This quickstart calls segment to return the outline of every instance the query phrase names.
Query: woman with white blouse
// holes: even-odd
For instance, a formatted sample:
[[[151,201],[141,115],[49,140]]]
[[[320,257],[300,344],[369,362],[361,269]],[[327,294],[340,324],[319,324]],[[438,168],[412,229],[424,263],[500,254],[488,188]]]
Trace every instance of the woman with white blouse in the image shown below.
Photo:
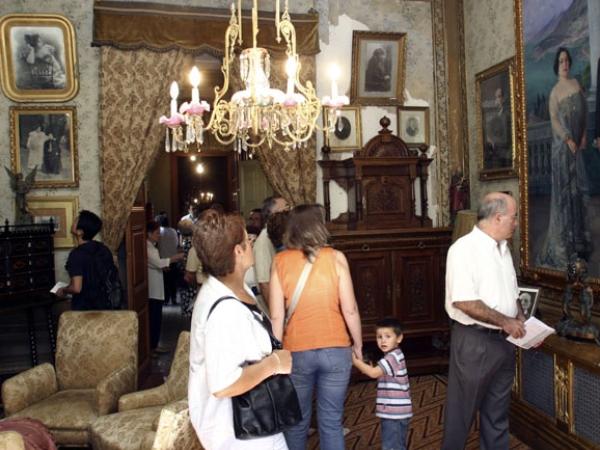
[[[164,301],[164,293],[163,270],[169,267],[170,264],[179,261],[183,259],[183,253],[179,253],[169,258],[160,258],[157,244],[160,238],[160,224],[154,220],[147,223],[147,247],[148,281],[149,311],[150,345],[151,350],[156,353],[165,352],[168,350],[158,347],[160,336],[162,317],[162,308]]]

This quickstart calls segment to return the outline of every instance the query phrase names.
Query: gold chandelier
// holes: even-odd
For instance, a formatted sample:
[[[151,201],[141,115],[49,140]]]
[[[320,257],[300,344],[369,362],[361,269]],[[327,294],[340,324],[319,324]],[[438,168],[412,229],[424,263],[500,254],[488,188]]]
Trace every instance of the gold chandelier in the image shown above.
[[[282,35],[285,41],[287,60],[285,70],[287,77],[287,92],[272,88],[269,82],[270,70],[270,55],[266,49],[257,47],[258,23],[257,0],[253,0],[252,17],[253,47],[242,50],[239,59],[240,76],[245,88],[234,93],[227,99],[235,47],[242,44],[242,19],[241,0],[238,0],[237,17],[235,5],[231,5],[231,18],[225,33],[225,50],[221,70],[224,76],[223,86],[214,88],[215,97],[207,124],[203,118],[211,109],[210,105],[199,97],[200,71],[194,66],[189,76],[192,87],[192,99],[177,108],[178,86],[176,82],[171,83],[170,117],[162,116],[159,121],[166,126],[165,150],[169,152],[176,151],[188,151],[190,146],[194,144],[200,149],[204,141],[204,132],[210,132],[221,145],[233,144],[236,151],[250,151],[266,143],[271,149],[274,143],[283,146],[285,150],[303,147],[318,127],[317,120],[323,106],[330,109],[323,130],[327,133],[333,130],[341,107],[349,103],[348,97],[337,93],[337,77],[340,71],[334,65],[331,70],[332,82],[332,93],[320,101],[310,80],[303,85],[299,79],[300,63],[296,48],[296,34],[288,10],[288,0],[285,1],[284,11],[280,15],[280,1],[276,0],[275,10],[276,40],[280,44]]]

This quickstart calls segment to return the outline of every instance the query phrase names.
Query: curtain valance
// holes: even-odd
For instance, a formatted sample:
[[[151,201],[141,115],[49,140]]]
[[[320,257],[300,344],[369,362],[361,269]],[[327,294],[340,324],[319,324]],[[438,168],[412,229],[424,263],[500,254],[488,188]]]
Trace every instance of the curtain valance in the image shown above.
[[[223,54],[225,32],[231,16],[230,10],[198,7],[189,7],[149,3],[129,3],[114,1],[97,1],[94,6],[94,25],[92,46],[110,46],[121,49],[145,49],[162,52],[174,49],[179,49],[192,53],[208,53],[218,56]],[[296,30],[297,52],[301,55],[316,55],[319,51],[318,25],[319,17],[317,13],[291,15]],[[274,13],[259,12],[259,24],[258,45],[276,53],[285,51],[284,43],[278,44],[275,39]],[[243,19],[242,30],[245,47],[251,46],[251,16],[249,11],[242,11]]]

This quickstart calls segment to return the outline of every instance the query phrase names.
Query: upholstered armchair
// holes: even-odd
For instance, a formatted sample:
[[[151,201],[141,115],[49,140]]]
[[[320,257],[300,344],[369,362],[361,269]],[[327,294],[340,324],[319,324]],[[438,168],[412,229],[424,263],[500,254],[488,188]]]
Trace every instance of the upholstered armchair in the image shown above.
[[[88,427],[97,417],[117,411],[119,397],[136,389],[137,377],[138,319],[134,311],[67,311],[60,316],[57,337],[56,366],[47,363],[39,365],[5,381],[2,386],[2,395],[6,415],[11,418],[27,417],[39,420],[50,430],[58,444],[83,446],[89,443]]]
[[[119,399],[119,412],[96,419],[90,429],[91,440],[94,450],[148,450],[156,448],[152,445],[158,437],[157,431],[175,427],[174,423],[185,429],[186,425],[184,417],[187,412],[187,400],[184,408],[179,401],[187,399],[187,390],[189,367],[189,351],[190,333],[186,331],[180,334],[169,374],[164,384],[154,388],[125,395]],[[185,449],[196,447],[161,447],[174,449],[180,448]],[[167,438],[162,438],[161,442]]]

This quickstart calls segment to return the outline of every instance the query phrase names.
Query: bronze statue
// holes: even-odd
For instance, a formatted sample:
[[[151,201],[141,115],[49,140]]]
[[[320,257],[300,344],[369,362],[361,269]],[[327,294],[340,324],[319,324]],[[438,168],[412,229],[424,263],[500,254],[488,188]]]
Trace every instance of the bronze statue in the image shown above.
[[[593,340],[600,346],[600,330],[596,324],[592,323],[592,310],[594,299],[593,289],[586,283],[587,267],[587,262],[583,259],[573,255],[567,267],[567,275],[569,283],[565,289],[563,297],[563,316],[556,326],[556,333],[562,336],[570,337],[589,340]],[[579,301],[579,318],[574,316],[571,309],[571,305],[574,299]]]
[[[26,195],[31,189],[33,185],[37,171],[37,166],[24,178],[22,173],[15,173],[13,172],[5,166],[5,169],[9,177],[12,190],[15,192],[16,201],[15,224],[33,224],[33,217],[28,208],[27,204]]]

